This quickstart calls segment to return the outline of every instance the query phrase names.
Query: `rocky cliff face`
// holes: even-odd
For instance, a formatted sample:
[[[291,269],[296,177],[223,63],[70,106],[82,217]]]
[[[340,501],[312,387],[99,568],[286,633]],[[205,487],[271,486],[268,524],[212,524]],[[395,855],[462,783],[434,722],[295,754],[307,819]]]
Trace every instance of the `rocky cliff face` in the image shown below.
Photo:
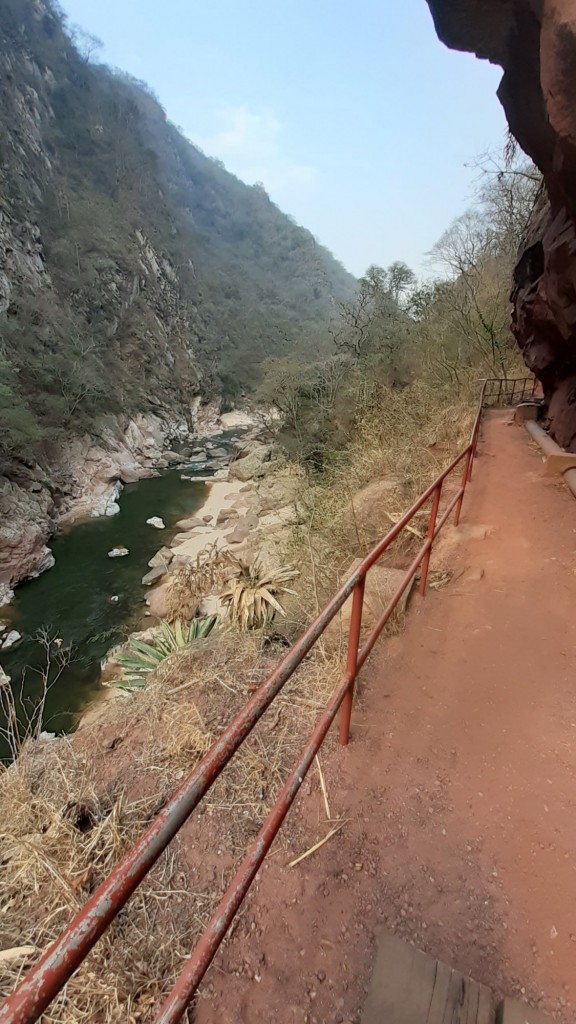
[[[572,0],[428,0],[439,37],[450,47],[471,52],[501,66],[504,72],[498,93],[512,133],[543,174],[545,190],[538,203],[514,274],[512,328],[527,366],[541,380],[548,405],[550,431],[559,444],[576,452],[576,105],[573,100],[576,77],[576,7]]]

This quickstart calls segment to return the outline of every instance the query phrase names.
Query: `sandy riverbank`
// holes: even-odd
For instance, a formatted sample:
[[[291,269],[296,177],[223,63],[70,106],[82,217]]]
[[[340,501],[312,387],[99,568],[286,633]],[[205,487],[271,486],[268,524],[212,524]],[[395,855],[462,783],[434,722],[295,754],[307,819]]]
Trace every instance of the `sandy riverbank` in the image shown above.
[[[236,480],[228,481],[216,481],[210,485],[205,501],[191,519],[200,520],[211,515],[212,521],[202,525],[198,525],[177,534],[171,544],[174,560],[159,585],[151,590],[146,600],[150,614],[158,618],[165,618],[170,577],[179,560],[184,561],[196,560],[197,556],[208,547],[216,544],[220,551],[232,550],[235,554],[244,555],[248,546],[257,539],[258,521],[254,514],[255,492],[252,486]],[[232,514],[217,525],[218,515],[225,510]]]
[[[202,519],[210,515],[213,519],[212,523],[207,523],[205,527],[196,527],[189,531],[189,538],[176,545],[172,545],[175,556],[181,555],[196,558],[197,554],[207,546],[217,542],[221,550],[229,546],[225,539],[225,534],[229,533],[233,527],[236,517],[217,526],[216,521],[220,512],[224,510],[236,509],[240,512],[241,507],[245,508],[249,505],[248,494],[241,494],[246,485],[240,481],[232,481],[216,481],[210,487],[205,502],[198,511],[194,514],[194,518]]]

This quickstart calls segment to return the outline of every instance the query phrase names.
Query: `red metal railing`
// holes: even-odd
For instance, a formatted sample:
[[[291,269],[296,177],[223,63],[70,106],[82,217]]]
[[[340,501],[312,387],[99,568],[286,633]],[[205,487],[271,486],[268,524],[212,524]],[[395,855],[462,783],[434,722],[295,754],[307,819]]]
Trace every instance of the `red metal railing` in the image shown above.
[[[532,376],[522,378],[494,378],[485,380],[484,395],[484,402],[485,406],[496,405],[515,405],[527,400],[536,398],[540,393],[540,385],[538,380]]]
[[[323,712],[255,840],[235,874],[203,934],[153,1023],[168,1024],[181,1019],[247,892],[340,708],[340,744],[348,744],[355,680],[396,606],[421,567],[419,593],[425,595],[431,550],[435,539],[454,510],[455,526],[459,522],[466,486],[471,478],[485,396],[490,381],[484,382],[469,444],[434,481],[392,529],[370,552],[223,732],[206,755],[108,877],[0,1007],[0,1024],[29,1024],[36,1021],[72,975],[163,852],[315,643],[352,594],[352,605],[345,676]],[[432,500],[426,537],[377,623],[360,645],[365,580],[370,569],[426,503]],[[459,466],[463,468],[459,487],[439,514],[444,483]]]

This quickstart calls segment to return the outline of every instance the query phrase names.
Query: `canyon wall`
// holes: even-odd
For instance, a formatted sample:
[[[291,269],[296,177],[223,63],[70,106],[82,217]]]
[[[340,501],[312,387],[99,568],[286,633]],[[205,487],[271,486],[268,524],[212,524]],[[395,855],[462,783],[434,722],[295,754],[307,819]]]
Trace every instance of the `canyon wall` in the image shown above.
[[[261,185],[248,186],[200,151],[173,125],[147,85],[96,61],[91,38],[69,26],[57,0],[0,0],[0,600],[18,580],[34,574],[51,564],[45,541],[66,513],[105,509],[120,481],[162,466],[162,454],[176,433],[196,430],[206,406],[230,407],[259,382],[262,362],[271,355],[281,355],[325,324],[337,303],[354,295],[357,282],[312,235],[277,208]]]
[[[576,4],[571,0],[427,0],[440,39],[451,48],[470,52],[501,66],[504,72],[498,91],[512,135],[543,173],[544,191],[534,210],[514,273],[512,292],[512,329],[528,368],[541,380],[547,404],[550,432],[560,445],[576,452],[576,105],[573,98],[576,79]]]

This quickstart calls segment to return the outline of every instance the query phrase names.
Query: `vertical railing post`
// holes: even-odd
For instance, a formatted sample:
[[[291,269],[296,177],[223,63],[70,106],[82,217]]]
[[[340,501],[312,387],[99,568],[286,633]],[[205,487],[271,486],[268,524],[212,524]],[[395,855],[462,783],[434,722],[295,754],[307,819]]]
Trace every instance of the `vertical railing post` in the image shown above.
[[[365,585],[365,575],[356,585],[353,592],[352,607],[349,631],[346,673],[350,680],[350,685],[342,703],[340,714],[340,722],[339,741],[341,745],[347,745],[349,741],[350,725],[357,669],[357,664]]]
[[[479,429],[475,434],[472,442],[472,446],[470,455],[468,463],[467,478],[467,484],[471,481],[472,477],[474,460],[476,456],[476,452],[478,439]]]
[[[425,597],[427,578],[436,522],[441,497],[442,485],[441,481],[433,495],[433,500],[429,520],[427,535],[427,540],[430,542],[422,561],[421,574],[419,589],[420,596]]]
[[[477,448],[480,425],[479,420],[475,425],[474,433],[471,439],[470,450],[466,463],[465,478],[466,483],[470,482],[472,478],[473,466]],[[462,498],[459,505],[460,509],[462,502]]]
[[[473,434],[471,440],[471,450],[468,463],[467,482],[471,481],[472,477],[474,461],[476,457],[482,414],[482,412],[486,403],[486,385],[484,385],[481,394],[479,404],[479,414],[475,422]]]
[[[514,403],[514,400],[516,388],[516,380],[514,380],[511,395],[510,403],[513,407]]]
[[[454,521],[454,525],[457,527],[459,523],[462,506],[465,490],[471,474],[472,456],[475,449],[476,440],[474,440],[469,447],[466,457],[464,472],[462,477],[461,490],[462,492],[456,506]]]

